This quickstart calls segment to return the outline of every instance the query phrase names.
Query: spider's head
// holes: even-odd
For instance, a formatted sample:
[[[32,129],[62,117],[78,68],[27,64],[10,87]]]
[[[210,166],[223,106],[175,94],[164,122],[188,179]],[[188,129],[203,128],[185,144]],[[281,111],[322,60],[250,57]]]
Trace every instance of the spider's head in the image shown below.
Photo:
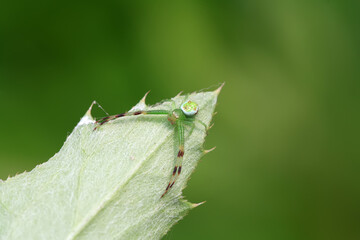
[[[182,104],[180,108],[181,108],[182,112],[187,116],[193,116],[197,114],[199,109],[198,103],[197,105],[196,103],[189,100],[189,101],[186,102]]]

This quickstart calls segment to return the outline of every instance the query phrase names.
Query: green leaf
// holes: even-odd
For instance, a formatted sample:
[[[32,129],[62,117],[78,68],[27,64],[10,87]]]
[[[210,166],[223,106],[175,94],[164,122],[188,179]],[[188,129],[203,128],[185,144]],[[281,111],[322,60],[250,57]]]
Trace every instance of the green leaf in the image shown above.
[[[182,199],[181,193],[200,158],[206,153],[202,148],[206,134],[204,126],[198,123],[189,137],[190,128],[185,131],[185,152],[182,173],[172,189],[164,197],[160,198],[166,187],[171,175],[177,151],[174,127],[170,124],[165,116],[131,116],[117,119],[102,126],[98,130],[93,131],[95,125],[90,109],[68,137],[61,150],[47,162],[39,165],[30,172],[21,174],[0,182],[0,239],[159,239],[192,208],[198,206]],[[198,103],[200,110],[196,117],[209,126],[221,87],[213,92],[202,92],[190,94],[188,98]],[[146,106],[145,97],[131,110],[172,109],[172,101],[165,101],[154,106]],[[177,96],[173,98],[177,107],[185,100],[186,96]]]

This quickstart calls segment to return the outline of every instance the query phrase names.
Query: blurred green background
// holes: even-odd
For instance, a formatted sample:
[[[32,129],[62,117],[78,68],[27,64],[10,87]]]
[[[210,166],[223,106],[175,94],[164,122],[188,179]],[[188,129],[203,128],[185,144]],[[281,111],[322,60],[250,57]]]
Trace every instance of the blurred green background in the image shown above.
[[[206,144],[207,148],[217,146],[216,150],[202,160],[184,192],[185,197],[193,202],[208,201],[205,205],[194,210],[171,230],[164,239],[360,239],[360,163],[359,134],[360,26],[359,1],[280,1],[214,1],[113,1],[20,1],[5,0],[0,3],[0,126],[0,178],[30,170],[56,153],[93,100],[97,100],[111,114],[127,111],[151,88],[148,100],[150,104],[175,95],[180,91],[190,92],[227,82],[220,96],[214,126],[209,133]],[[99,117],[105,115],[99,111],[95,115]]]

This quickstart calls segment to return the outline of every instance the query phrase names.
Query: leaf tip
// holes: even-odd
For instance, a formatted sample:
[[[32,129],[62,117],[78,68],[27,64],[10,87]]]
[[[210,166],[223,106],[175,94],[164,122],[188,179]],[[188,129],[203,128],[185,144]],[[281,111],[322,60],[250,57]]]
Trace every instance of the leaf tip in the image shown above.
[[[146,105],[146,100],[147,96],[151,90],[149,90],[149,91],[145,93],[144,97],[140,100],[140,104],[141,103],[145,105]]]
[[[89,123],[94,123],[95,121],[92,116],[91,114],[92,108],[94,104],[98,104],[97,103],[96,101],[93,101],[86,113],[81,119],[79,123],[78,122],[78,126],[82,125],[91,124]]]
[[[149,91],[145,93],[144,97],[129,111],[139,110],[143,110],[147,107],[146,103],[146,99],[150,91],[149,89]]]
[[[194,208],[195,208],[205,203],[206,203],[206,201],[202,201],[204,202],[196,203],[192,204],[191,207]]]
[[[216,146],[210,149],[206,150],[203,151],[204,155],[205,154],[209,153],[217,148],[216,147]]]
[[[183,92],[184,91],[180,91],[175,97],[180,97]]]
[[[224,81],[220,86],[220,87],[215,90],[214,93],[217,95],[219,95],[225,83]]]

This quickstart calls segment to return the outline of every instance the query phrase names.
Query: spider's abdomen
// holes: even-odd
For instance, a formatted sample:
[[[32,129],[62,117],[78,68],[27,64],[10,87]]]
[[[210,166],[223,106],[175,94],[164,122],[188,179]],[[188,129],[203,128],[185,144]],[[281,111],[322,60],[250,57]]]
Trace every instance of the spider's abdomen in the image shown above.
[[[198,113],[199,109],[198,103],[197,105],[196,103],[189,100],[189,101],[186,102],[181,105],[181,110],[185,115],[190,117],[196,115]]]

